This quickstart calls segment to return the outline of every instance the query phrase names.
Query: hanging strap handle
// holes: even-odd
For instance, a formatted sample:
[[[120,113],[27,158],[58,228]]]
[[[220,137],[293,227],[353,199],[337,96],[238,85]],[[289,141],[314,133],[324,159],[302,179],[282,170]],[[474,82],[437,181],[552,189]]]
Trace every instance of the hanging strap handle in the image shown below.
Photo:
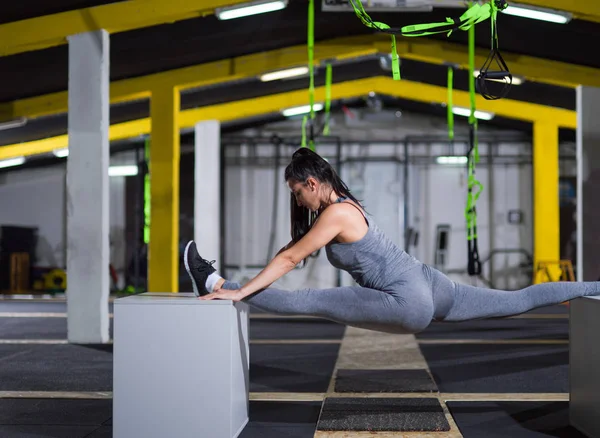
[[[469,150],[467,155],[468,191],[465,212],[467,227],[468,263],[467,269],[470,276],[476,276],[481,274],[481,263],[478,250],[477,235],[477,223],[476,204],[483,188],[482,184],[475,178],[475,166],[479,161],[478,138],[478,124],[475,116],[476,106],[476,100],[474,70],[475,54],[475,38],[474,27],[469,30],[469,82],[470,104],[469,129]]]
[[[453,94],[454,72],[454,66],[450,65],[448,67],[448,81],[447,88],[448,92],[447,101],[447,114],[448,134],[449,140],[451,145],[453,146],[455,133],[454,130],[454,123],[453,100]]]
[[[329,63],[327,63],[326,68],[326,78],[325,91],[326,95],[325,100],[325,119],[323,131],[323,135],[330,135],[330,121],[331,99],[332,73],[332,65]]]
[[[311,150],[315,151],[314,136],[314,126],[315,116],[314,105],[315,101],[314,72],[314,7],[314,0],[309,0],[308,11],[307,42],[309,77],[309,105],[310,107],[309,114],[303,117],[302,128],[301,146],[304,147],[308,146]]]
[[[511,88],[513,78],[499,50],[498,40],[497,21],[498,11],[505,9],[507,5],[505,0],[493,0],[490,2],[491,12],[491,50],[489,56],[480,70],[477,80],[477,91],[487,100],[497,100],[507,96]],[[504,84],[497,92],[493,92],[487,87],[499,83]],[[498,70],[490,70],[490,68],[495,68]],[[494,91],[499,87],[495,86]]]
[[[365,10],[361,0],[348,0],[353,8],[356,15],[365,26],[372,28],[380,32],[392,35],[391,53],[393,78],[396,80],[401,80],[399,58],[396,45],[396,35],[401,35],[407,37],[415,37],[431,35],[443,33],[449,36],[455,31],[459,30],[466,31],[470,29],[475,25],[492,17],[498,8],[504,9],[508,6],[505,0],[492,0],[484,5],[476,4],[471,5],[459,18],[448,18],[443,22],[427,23],[410,25],[399,28],[395,28],[390,26],[385,23],[373,20]],[[500,5],[496,7],[496,2]]]

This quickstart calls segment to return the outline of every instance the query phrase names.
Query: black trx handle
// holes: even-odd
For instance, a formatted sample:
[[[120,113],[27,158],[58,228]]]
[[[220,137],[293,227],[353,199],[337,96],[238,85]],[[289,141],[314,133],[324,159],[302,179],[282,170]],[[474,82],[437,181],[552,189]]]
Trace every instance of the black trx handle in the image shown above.
[[[497,100],[505,97],[511,89],[513,77],[497,48],[493,48],[489,56],[476,79],[476,86],[477,92],[483,96],[487,100]],[[490,71],[490,69],[494,60],[499,69],[496,71]],[[491,84],[502,84],[502,87],[493,86],[492,91],[488,87],[493,85]]]
[[[498,38],[496,22],[498,10],[503,10],[508,6],[505,0],[492,0],[493,2],[491,21],[491,36],[492,38],[490,54],[481,69],[476,81],[476,91],[480,94],[487,100],[497,100],[505,97],[511,89],[513,77],[500,52],[498,46]],[[495,85],[495,84],[502,84],[501,88]],[[489,70],[494,67],[498,70]],[[492,87],[491,91],[488,87]]]
[[[467,154],[468,160],[467,164],[469,176],[468,191],[468,198],[469,200],[467,210],[467,230],[468,256],[468,274],[471,276],[476,276],[481,275],[481,263],[478,250],[477,237],[476,212],[475,202],[472,198],[473,189],[473,185],[471,184],[474,173],[474,169],[472,167],[473,161],[472,153],[475,148],[476,142],[476,127],[471,123],[469,133],[470,147]]]
[[[477,238],[468,241],[468,274],[471,276],[476,276],[481,275],[482,270],[482,266],[479,255],[478,250]],[[475,230],[476,233],[476,227]]]

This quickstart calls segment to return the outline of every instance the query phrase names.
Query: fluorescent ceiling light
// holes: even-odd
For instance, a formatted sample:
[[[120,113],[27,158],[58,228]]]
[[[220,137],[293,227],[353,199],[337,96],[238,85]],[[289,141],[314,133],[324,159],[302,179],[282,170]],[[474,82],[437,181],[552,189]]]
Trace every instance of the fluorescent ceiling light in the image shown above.
[[[282,114],[287,117],[295,116],[297,115],[306,114],[310,112],[310,105],[303,105],[305,106],[300,106],[296,107],[288,108],[282,111]],[[313,105],[313,109],[315,112],[323,109],[323,104],[319,103],[316,103]]]
[[[490,120],[494,118],[496,114],[489,112],[475,110],[474,114],[477,119],[486,120]],[[469,117],[472,111],[468,108],[457,107],[453,107],[453,113],[456,115],[462,116]]]
[[[259,14],[271,12],[283,9],[287,6],[287,0],[276,0],[264,1],[260,1],[250,2],[230,7],[216,9],[215,14],[219,20],[226,20],[239,18]]]
[[[502,11],[502,13],[515,16],[561,24],[565,24],[571,21],[572,15],[566,12],[521,5],[516,5],[512,4]]]
[[[0,131],[5,130],[22,127],[26,125],[27,123],[27,118],[23,117],[21,118],[0,123]]]
[[[304,75],[309,73],[309,67],[298,67],[267,73],[260,76],[260,80],[264,82],[272,81],[282,79]]]
[[[69,152],[68,148],[62,148],[64,149],[59,149],[53,150],[53,153],[56,157],[61,158],[67,157],[69,154]]]
[[[18,157],[16,158],[8,159],[0,161],[0,168],[4,168],[22,165],[25,161],[25,157]]]
[[[109,176],[133,176],[138,174],[138,166],[134,165],[124,165],[120,166],[109,166],[108,172]],[[53,154],[57,157],[61,158],[69,156],[69,151],[67,147],[62,149],[53,150]]]
[[[440,156],[436,158],[436,160],[438,164],[465,164],[468,162],[468,158],[465,156]]]
[[[110,166],[108,172],[110,176],[133,176],[138,174],[138,165],[124,165],[122,166]]]
[[[517,76],[513,75],[512,78],[512,85],[522,85],[524,81],[522,77]],[[508,79],[487,79],[485,80],[491,81],[508,84]],[[478,77],[480,73],[480,71],[475,69],[474,73],[474,77]]]

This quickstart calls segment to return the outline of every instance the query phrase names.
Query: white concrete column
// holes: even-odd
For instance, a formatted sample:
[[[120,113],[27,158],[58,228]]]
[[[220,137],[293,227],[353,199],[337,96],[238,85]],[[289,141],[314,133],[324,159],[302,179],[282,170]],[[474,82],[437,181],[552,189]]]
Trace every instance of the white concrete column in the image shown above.
[[[577,230],[577,281],[597,281],[600,277],[600,224],[600,205],[598,201],[598,193],[600,193],[600,125],[597,120],[600,112],[600,88],[595,87],[579,86],[577,90],[577,214],[576,226]]]
[[[213,265],[219,273],[221,270],[220,264],[221,250],[220,240],[221,235],[220,208],[221,175],[220,170],[220,121],[210,120],[197,123],[195,127],[195,171],[194,204],[194,238],[200,255],[209,261],[214,260],[218,261]]]
[[[103,30],[68,36],[69,52],[68,117],[69,155],[67,161],[67,281],[68,341],[74,343],[105,343],[109,341],[108,299],[109,295],[109,145],[108,133],[109,125],[109,34]]]

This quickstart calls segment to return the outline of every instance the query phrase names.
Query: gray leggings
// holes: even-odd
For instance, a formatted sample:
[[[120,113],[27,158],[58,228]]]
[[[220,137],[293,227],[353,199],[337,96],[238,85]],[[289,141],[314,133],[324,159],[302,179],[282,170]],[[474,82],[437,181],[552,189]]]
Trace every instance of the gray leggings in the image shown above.
[[[455,283],[442,273],[424,264],[416,266],[403,274],[393,289],[386,291],[375,290],[356,286],[325,289],[303,289],[292,291],[268,288],[243,299],[250,306],[275,314],[316,316],[354,327],[399,334],[417,333],[426,329],[432,321],[454,322],[516,315],[538,307],[564,302],[578,297],[600,294],[600,282],[562,282],[538,284],[516,291],[495,290]],[[226,281],[223,289],[239,289],[239,284]]]

